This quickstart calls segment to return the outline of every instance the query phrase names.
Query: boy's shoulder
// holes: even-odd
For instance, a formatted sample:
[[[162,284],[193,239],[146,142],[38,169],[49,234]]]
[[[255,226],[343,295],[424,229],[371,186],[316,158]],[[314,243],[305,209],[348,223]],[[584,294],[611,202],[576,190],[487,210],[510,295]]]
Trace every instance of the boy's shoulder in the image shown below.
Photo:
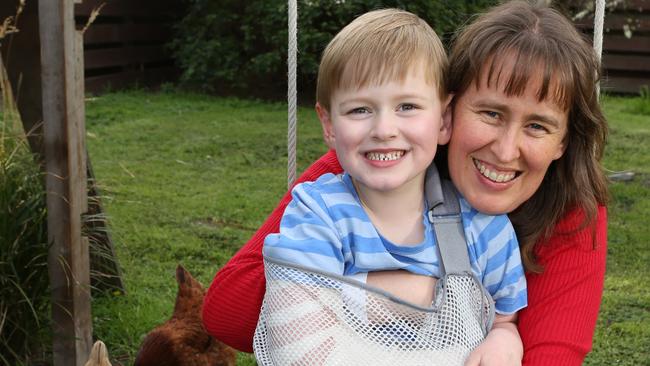
[[[344,183],[344,173],[337,174],[331,173],[326,173],[322,175],[315,181],[311,183],[313,184],[324,187],[340,185]]]
[[[469,203],[464,197],[459,195],[458,197],[462,214],[471,214],[472,216],[490,218],[499,217],[503,217],[507,218],[507,214],[490,214],[479,211],[475,208],[469,204]]]
[[[357,196],[350,176],[344,173],[340,174],[336,174],[329,173],[321,176],[315,181],[309,182],[304,182],[296,185],[292,191],[292,200],[289,204],[289,208],[299,203],[310,207],[316,210],[322,210],[330,216],[339,218],[346,217],[364,217],[363,210]]]
[[[340,191],[347,189],[346,178],[343,174],[326,173],[317,178],[315,181],[303,182],[296,185],[293,190],[296,191],[303,191],[309,194],[330,193]]]
[[[321,176],[315,181],[299,183],[293,188],[292,193],[293,199],[314,199],[320,202],[326,206],[330,206],[336,203],[355,201],[355,196],[354,189],[350,176],[344,173],[340,174],[326,173]]]
[[[463,222],[465,227],[471,226],[482,230],[492,226],[497,226],[501,227],[505,226],[506,229],[511,230],[511,224],[507,214],[489,214],[478,211],[467,202],[463,196],[459,196],[460,205]]]
[[[472,207],[463,197],[459,197],[461,209],[461,217],[464,229],[466,241],[470,252],[470,257],[479,258],[490,258],[496,253],[500,253],[502,249],[508,248],[507,252],[516,252],[518,247],[518,242],[514,228],[506,213],[495,215],[483,213]],[[486,252],[488,255],[483,257]]]

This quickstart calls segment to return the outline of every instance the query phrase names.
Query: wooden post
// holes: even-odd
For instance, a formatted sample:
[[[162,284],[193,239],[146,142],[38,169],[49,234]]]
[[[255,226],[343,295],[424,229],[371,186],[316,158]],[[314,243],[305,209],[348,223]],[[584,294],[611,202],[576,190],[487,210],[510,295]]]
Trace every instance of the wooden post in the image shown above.
[[[83,43],[81,34],[76,30],[73,13],[74,0],[39,0],[39,19],[41,46],[42,99],[44,122],[44,147],[45,155],[49,241],[51,245],[48,262],[52,295],[53,345],[53,365],[83,366],[87,360],[92,340],[92,326],[90,302],[90,287],[88,241],[81,234],[81,215],[87,210],[86,183],[86,157],[84,139]]]
[[[35,153],[43,171],[45,171],[44,149],[43,142],[43,123],[41,84],[41,63],[38,6],[38,1],[27,1],[16,25],[20,32],[11,34],[2,42],[0,52],[6,68],[13,93],[16,97],[17,106],[24,129],[27,134],[31,149]],[[93,291],[118,290],[126,292],[110,234],[105,218],[93,172],[87,153],[88,201],[90,219],[86,221],[87,231],[92,234],[94,245],[90,245],[90,258],[91,280]],[[15,15],[19,0],[0,0],[0,20]]]

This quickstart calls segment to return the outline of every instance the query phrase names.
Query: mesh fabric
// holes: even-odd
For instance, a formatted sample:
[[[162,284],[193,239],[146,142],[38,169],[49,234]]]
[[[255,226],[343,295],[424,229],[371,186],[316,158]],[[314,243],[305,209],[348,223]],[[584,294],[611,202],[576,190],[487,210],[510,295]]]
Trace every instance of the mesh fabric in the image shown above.
[[[462,365],[469,352],[483,340],[491,325],[492,301],[472,274],[443,276],[438,282],[434,303],[430,308],[422,308],[404,302],[383,292],[339,276],[322,273],[265,260],[267,289],[254,339],[254,350],[259,365]]]

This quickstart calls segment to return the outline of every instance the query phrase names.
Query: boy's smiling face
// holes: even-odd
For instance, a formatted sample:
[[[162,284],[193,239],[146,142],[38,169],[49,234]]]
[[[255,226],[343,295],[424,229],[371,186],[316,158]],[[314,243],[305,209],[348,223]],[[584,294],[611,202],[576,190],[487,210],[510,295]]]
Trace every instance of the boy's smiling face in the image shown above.
[[[316,109],[323,128],[324,137],[329,147],[335,149],[341,166],[350,174],[358,189],[385,192],[404,188],[413,184],[421,190],[425,170],[434,158],[438,144],[445,144],[449,141],[451,133],[451,114],[447,109],[449,98],[441,101],[436,87],[427,83],[419,68],[413,67],[403,81],[393,81],[378,85],[373,85],[336,91],[332,94],[329,112],[317,103]]]

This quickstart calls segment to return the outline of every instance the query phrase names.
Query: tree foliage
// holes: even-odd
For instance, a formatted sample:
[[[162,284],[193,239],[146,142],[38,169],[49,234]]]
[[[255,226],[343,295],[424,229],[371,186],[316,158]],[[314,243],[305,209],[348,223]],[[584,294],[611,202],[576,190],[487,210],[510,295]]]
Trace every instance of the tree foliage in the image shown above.
[[[219,94],[234,93],[265,97],[283,95],[286,89],[287,25],[287,0],[281,0],[188,0],[188,12],[176,25],[176,35],[170,46],[183,72],[181,81],[185,84]],[[357,16],[374,9],[392,7],[404,9],[417,14],[431,24],[444,41],[448,41],[451,34],[473,14],[496,2],[492,0],[439,1],[419,0],[298,0],[298,71],[299,83],[302,93],[311,92],[316,76],[321,52],[333,36],[344,26]]]

